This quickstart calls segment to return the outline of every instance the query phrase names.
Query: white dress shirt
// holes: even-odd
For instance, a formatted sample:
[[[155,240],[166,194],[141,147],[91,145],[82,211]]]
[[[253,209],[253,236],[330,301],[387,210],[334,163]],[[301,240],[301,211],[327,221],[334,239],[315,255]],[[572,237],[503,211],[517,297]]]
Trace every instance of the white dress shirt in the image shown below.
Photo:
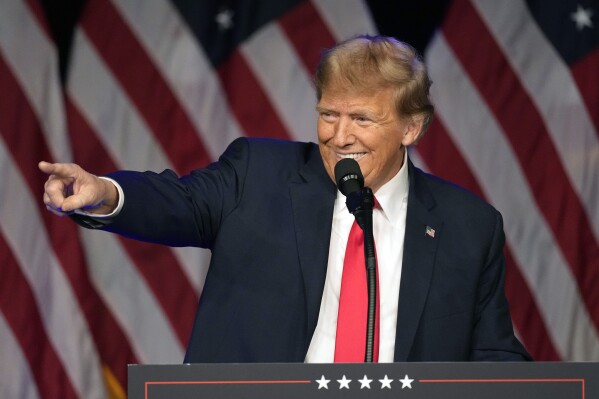
[[[397,316],[407,210],[408,189],[407,152],[402,167],[398,173],[374,194],[381,208],[375,208],[373,214],[373,230],[376,246],[378,274],[379,278],[380,315],[379,362],[393,362],[394,358],[395,340],[397,324]],[[317,325],[305,359],[306,363],[330,363],[334,362],[335,339],[341,282],[345,252],[350,230],[355,218],[349,212],[345,204],[345,196],[338,191],[334,207],[327,272]]]

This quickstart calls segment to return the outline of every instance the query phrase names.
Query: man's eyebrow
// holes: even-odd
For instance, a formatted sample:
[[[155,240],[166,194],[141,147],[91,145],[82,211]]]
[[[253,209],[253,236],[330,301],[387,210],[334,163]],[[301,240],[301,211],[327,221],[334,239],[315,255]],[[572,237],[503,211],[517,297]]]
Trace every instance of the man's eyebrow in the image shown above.
[[[316,111],[321,112],[326,111],[330,111],[328,112],[333,111],[329,108],[321,105],[316,105],[315,107]]]

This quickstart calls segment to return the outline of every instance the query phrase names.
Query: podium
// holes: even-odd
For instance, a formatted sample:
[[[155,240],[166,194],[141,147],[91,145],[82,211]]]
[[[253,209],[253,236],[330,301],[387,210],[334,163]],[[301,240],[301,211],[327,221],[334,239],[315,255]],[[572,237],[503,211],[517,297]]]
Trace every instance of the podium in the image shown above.
[[[447,362],[443,363],[340,364],[306,364],[296,363],[274,364],[194,364],[172,365],[129,365],[128,370],[128,399],[214,398],[257,399],[279,398],[286,399],[325,398],[329,399],[342,398],[462,399],[590,399],[599,398],[599,363],[532,362],[510,363]]]

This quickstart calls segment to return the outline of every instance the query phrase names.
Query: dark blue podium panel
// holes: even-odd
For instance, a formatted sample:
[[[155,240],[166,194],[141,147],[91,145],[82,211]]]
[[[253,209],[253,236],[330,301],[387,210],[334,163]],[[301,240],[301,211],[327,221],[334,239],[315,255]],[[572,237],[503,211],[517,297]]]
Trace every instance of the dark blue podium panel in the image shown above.
[[[129,365],[128,388],[129,399],[215,398],[228,399],[258,399],[279,398],[286,399],[325,398],[329,399],[342,398],[465,399],[599,399],[599,363],[467,363],[447,363],[342,364],[198,364],[176,365]]]

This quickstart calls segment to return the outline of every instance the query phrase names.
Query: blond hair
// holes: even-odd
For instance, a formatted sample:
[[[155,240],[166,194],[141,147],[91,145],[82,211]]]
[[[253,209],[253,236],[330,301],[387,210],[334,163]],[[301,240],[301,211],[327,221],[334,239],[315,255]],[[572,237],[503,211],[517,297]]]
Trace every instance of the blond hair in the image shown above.
[[[428,76],[424,63],[413,47],[406,43],[397,40],[391,37],[361,35],[341,43],[323,52],[315,74],[315,81],[317,100],[321,99],[323,91],[334,85],[339,85],[359,91],[381,87],[390,87],[395,89],[395,106],[399,116],[422,120],[422,133],[429,126],[432,120],[434,109],[429,97],[429,89],[432,83]]]

